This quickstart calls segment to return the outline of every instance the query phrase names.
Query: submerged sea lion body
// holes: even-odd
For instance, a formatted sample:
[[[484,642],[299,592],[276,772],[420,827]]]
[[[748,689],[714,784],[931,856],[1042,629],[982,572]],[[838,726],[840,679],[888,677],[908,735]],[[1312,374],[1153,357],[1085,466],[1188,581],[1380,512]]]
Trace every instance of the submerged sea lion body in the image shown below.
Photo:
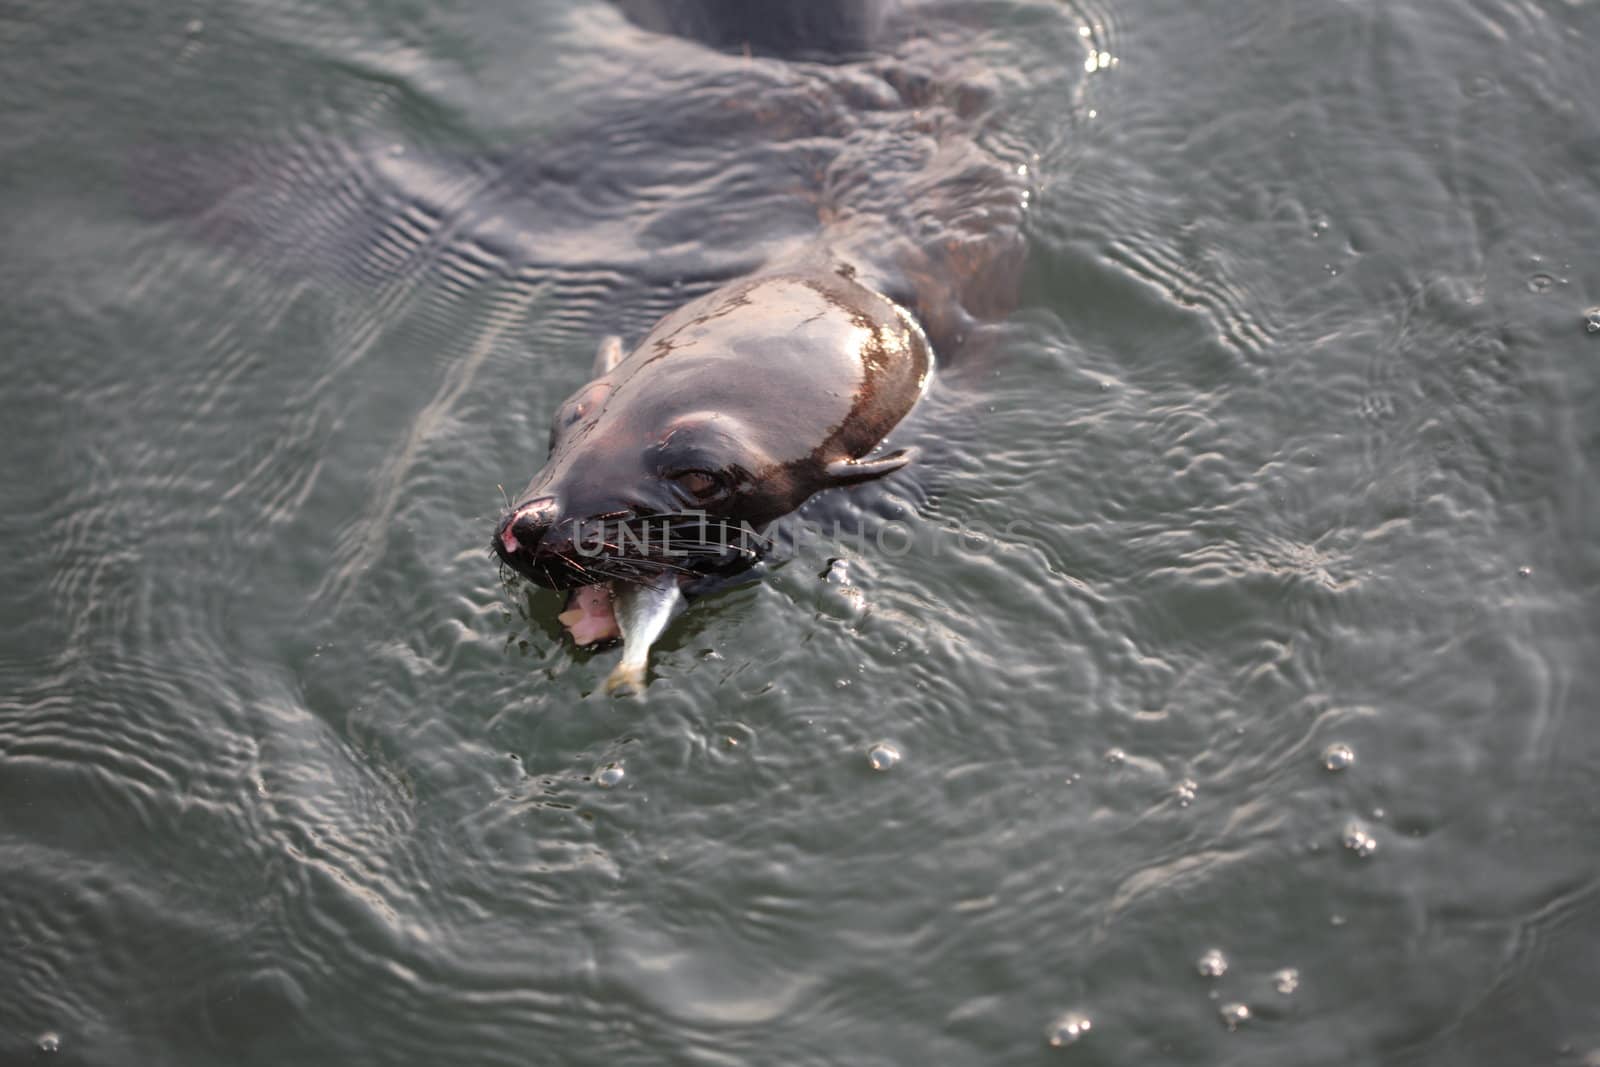
[[[627,551],[617,528],[650,517],[702,515],[713,522],[757,528],[796,509],[815,492],[888,474],[910,460],[905,452],[868,457],[923,393],[931,368],[931,352],[921,329],[903,308],[856,280],[852,269],[817,257],[803,264],[768,271],[721,287],[665,316],[625,359],[617,345],[602,349],[596,376],[556,412],[548,460],[499,523],[493,545],[502,562],[539,584],[560,590],[613,577],[641,578],[668,568],[700,570],[727,565],[727,554],[705,544],[703,523],[696,544],[673,543],[670,526],[658,525],[660,550]]]

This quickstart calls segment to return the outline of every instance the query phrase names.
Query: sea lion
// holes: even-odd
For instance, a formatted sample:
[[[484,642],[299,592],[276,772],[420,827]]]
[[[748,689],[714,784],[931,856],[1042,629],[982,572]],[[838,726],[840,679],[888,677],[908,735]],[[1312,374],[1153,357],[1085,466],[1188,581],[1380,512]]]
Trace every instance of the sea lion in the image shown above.
[[[758,531],[819,491],[882,477],[910,461],[908,450],[870,455],[925,391],[932,366],[931,349],[918,323],[899,305],[861,283],[849,266],[816,259],[729,283],[665,316],[626,357],[614,339],[602,345],[594,379],[574,393],[555,413],[547,461],[497,524],[492,546],[502,563],[540,585],[564,590],[615,578],[642,579],[673,569],[687,580],[751,563],[759,552],[741,531]]]
[[[539,585],[570,592],[562,623],[579,643],[623,638],[629,685],[641,685],[643,655],[682,602],[755,563],[764,548],[760,531],[821,491],[881,477],[907,464],[910,452],[879,449],[927,388],[934,353],[980,362],[1019,285],[1027,166],[992,153],[981,138],[994,96],[987,72],[933,42],[967,40],[956,28],[899,18],[894,0],[615,0],[634,22],[732,51],[807,61],[782,78],[765,69],[773,101],[722,97],[708,129],[768,133],[783,145],[804,145],[812,163],[796,193],[814,208],[817,231],[807,239],[782,229],[763,248],[776,259],[668,314],[626,356],[619,340],[603,342],[592,379],[557,410],[545,465],[499,519],[491,545],[502,564]]]

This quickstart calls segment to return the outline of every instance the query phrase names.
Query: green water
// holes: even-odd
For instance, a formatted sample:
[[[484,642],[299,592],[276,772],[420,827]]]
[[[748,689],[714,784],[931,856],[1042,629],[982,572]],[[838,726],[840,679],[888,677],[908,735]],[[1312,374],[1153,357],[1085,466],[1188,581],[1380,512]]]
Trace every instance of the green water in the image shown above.
[[[1600,328],[1595,222],[1600,216],[1600,8],[1588,3],[979,3],[914,9],[926,32],[894,53],[907,63],[970,62],[994,96],[983,149],[1026,170],[1028,263],[1017,306],[982,353],[950,360],[905,437],[925,450],[922,469],[862,497],[876,531],[898,522],[912,542],[808,543],[763,581],[700,602],[667,633],[645,703],[596,693],[616,653],[575,653],[559,639],[556,598],[505,582],[485,549],[504,500],[538,469],[551,411],[583,380],[600,335],[639,336],[656,317],[815,224],[799,180],[863,140],[840,87],[873,71],[724,55],[631,27],[606,5],[295,2],[104,7],[26,0],[0,10],[0,348],[7,372],[0,396],[0,1062],[84,1064],[1594,1064],[1600,1061],[1600,855],[1596,845],[1600,618]],[[1006,534],[964,543],[938,531],[981,522]],[[1069,1012],[1091,1023],[1076,1044],[1051,1046]]]

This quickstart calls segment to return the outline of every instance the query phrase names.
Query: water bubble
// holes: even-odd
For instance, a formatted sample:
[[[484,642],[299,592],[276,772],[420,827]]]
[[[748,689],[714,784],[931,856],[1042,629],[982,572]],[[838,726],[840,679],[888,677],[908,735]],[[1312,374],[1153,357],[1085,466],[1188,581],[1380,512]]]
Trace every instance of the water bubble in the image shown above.
[[[1378,843],[1369,831],[1359,822],[1353,820],[1345,826],[1341,838],[1343,846],[1359,857],[1365,858],[1372,855],[1378,849]]]
[[[1174,791],[1180,807],[1187,807],[1196,798],[1198,786],[1192,779],[1185,779],[1176,786]]]
[[[602,788],[612,788],[621,783],[625,776],[625,772],[622,766],[618,763],[613,762],[606,765],[598,770],[594,776],[596,784]]]
[[[1550,274],[1541,272],[1533,275],[1528,279],[1527,286],[1530,291],[1536,293],[1542,293],[1551,289],[1556,283],[1556,279]]]
[[[200,19],[196,18],[188,21],[185,25],[185,31],[188,35],[193,36],[200,34],[204,27],[204,22]]]
[[[1220,1006],[1218,1010],[1221,1020],[1229,1031],[1233,1031],[1250,1019],[1251,1013],[1248,1005],[1241,1002],[1230,1002]]]
[[[896,765],[901,758],[901,754],[897,747],[886,741],[880,741],[870,747],[867,754],[869,764],[874,771],[885,771]]]
[[[1585,330],[1590,334],[1600,334],[1600,307],[1589,308],[1585,313]]]
[[[1517,572],[1519,576],[1524,578],[1529,577],[1533,574],[1533,569],[1528,566],[1520,566]]]
[[[1092,1022],[1087,1016],[1076,1012],[1071,1012],[1062,1016],[1051,1025],[1047,1032],[1048,1043],[1053,1047],[1065,1047],[1076,1043],[1092,1029]]]
[[[55,1053],[59,1051],[61,1043],[59,1035],[54,1032],[45,1032],[38,1037],[37,1046],[40,1051],[46,1053]]]
[[[1312,223],[1311,234],[1313,239],[1319,238],[1329,230],[1330,226],[1329,222],[1325,219],[1319,219]]]
[[[1126,760],[1126,753],[1120,748],[1113,747],[1106,752],[1104,756],[1104,760],[1108,765],[1115,766],[1121,766]]]
[[[1274,972],[1273,981],[1277,992],[1283,995],[1289,995],[1295,992],[1299,984],[1299,971],[1294,968],[1284,968]]]
[[[1203,977],[1214,978],[1223,976],[1228,971],[1228,961],[1222,952],[1217,949],[1210,949],[1200,956],[1196,963],[1197,972]]]
[[[1330,745],[1322,752],[1322,764],[1325,769],[1335,772],[1345,770],[1353,764],[1355,757],[1353,750],[1349,745],[1342,743],[1335,743]]]

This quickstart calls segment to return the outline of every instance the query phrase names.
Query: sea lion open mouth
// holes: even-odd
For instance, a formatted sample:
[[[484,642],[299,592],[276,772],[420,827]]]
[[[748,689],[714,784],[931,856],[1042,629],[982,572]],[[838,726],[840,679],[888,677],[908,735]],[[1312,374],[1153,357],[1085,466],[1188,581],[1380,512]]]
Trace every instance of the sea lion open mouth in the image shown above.
[[[613,583],[608,582],[598,585],[582,586],[572,590],[568,597],[566,608],[557,619],[568,632],[576,645],[582,646],[619,638],[622,632],[612,603],[615,593]]]

